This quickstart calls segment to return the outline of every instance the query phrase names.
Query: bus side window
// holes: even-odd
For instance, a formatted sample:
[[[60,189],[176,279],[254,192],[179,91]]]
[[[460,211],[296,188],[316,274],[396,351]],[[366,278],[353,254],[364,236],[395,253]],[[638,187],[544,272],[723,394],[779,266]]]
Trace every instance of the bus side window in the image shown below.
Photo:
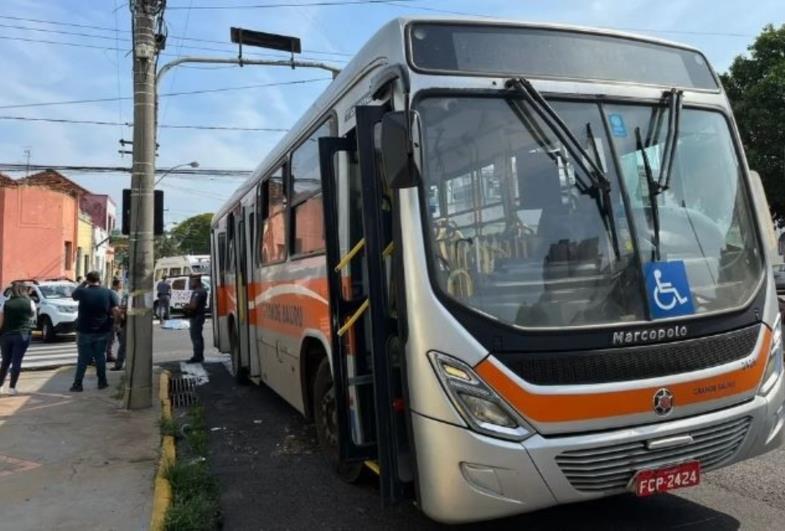
[[[292,157],[291,170],[293,187],[292,206],[292,226],[291,230],[292,244],[292,255],[309,254],[316,253],[324,250],[325,240],[319,159],[318,138],[332,135],[334,127],[334,119],[330,118],[324,123],[293,152]]]
[[[218,233],[218,248],[217,257],[218,261],[219,281],[222,286],[224,283],[224,274],[226,263],[226,236],[225,232]]]
[[[286,236],[285,215],[287,203],[287,196],[284,184],[284,170],[282,166],[274,172],[263,184],[263,193],[266,205],[264,213],[261,243],[261,260],[263,264],[277,263],[286,259]]]

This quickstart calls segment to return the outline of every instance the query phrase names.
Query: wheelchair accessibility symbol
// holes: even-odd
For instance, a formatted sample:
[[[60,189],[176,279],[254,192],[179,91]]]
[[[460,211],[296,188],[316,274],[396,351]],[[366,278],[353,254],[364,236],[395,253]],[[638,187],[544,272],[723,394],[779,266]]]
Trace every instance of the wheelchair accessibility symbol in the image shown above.
[[[650,262],[645,265],[646,284],[650,310],[653,318],[665,318],[695,313],[684,264],[682,261],[672,261],[670,262]]]

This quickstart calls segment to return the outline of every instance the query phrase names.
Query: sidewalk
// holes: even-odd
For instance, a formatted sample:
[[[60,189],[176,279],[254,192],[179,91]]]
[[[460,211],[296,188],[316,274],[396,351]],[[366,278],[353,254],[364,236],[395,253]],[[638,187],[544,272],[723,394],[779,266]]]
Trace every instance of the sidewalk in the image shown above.
[[[158,399],[153,401],[154,407],[143,411],[129,412],[121,408],[121,401],[114,398],[122,372],[108,372],[110,388],[97,391],[94,370],[88,369],[84,393],[68,393],[75,372],[73,367],[50,371],[23,371],[18,386],[19,396],[0,395],[0,530],[122,530],[137,531],[148,528],[151,511],[153,482],[160,440]]]

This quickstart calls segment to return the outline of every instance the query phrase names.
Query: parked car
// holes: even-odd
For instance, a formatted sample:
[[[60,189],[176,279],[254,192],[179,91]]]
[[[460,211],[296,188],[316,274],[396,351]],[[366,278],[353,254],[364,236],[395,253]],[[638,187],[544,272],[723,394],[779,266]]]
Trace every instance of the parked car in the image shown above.
[[[71,298],[72,293],[77,285],[69,280],[53,279],[55,280],[22,280],[31,289],[30,294],[37,307],[37,328],[41,330],[45,342],[53,341],[58,335],[71,333],[75,332],[78,313],[78,303]],[[1,299],[3,303],[10,293],[10,285],[4,290]]]
[[[191,292],[189,285],[190,276],[177,276],[166,279],[172,288],[170,302],[170,312],[182,312],[184,307],[190,302]],[[201,275],[202,283],[207,292],[207,312],[209,313],[211,309],[211,280],[209,275]],[[155,303],[156,315],[157,313],[157,300]]]

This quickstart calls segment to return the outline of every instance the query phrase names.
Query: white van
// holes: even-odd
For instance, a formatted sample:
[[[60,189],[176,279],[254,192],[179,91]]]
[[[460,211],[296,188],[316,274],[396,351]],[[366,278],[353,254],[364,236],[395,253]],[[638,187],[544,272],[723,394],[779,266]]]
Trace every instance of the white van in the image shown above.
[[[209,255],[184,255],[180,256],[176,256],[160,258],[156,261],[154,271],[154,277],[156,282],[164,276],[171,277],[202,273],[209,275],[210,267],[210,259]]]
[[[170,304],[171,311],[181,312],[186,305],[190,302],[191,296],[191,291],[189,283],[190,277],[176,277],[174,278],[169,278],[168,281],[172,288]],[[210,301],[211,283],[209,275],[202,275],[201,278],[203,286],[208,293],[206,310],[209,314],[210,308]]]

